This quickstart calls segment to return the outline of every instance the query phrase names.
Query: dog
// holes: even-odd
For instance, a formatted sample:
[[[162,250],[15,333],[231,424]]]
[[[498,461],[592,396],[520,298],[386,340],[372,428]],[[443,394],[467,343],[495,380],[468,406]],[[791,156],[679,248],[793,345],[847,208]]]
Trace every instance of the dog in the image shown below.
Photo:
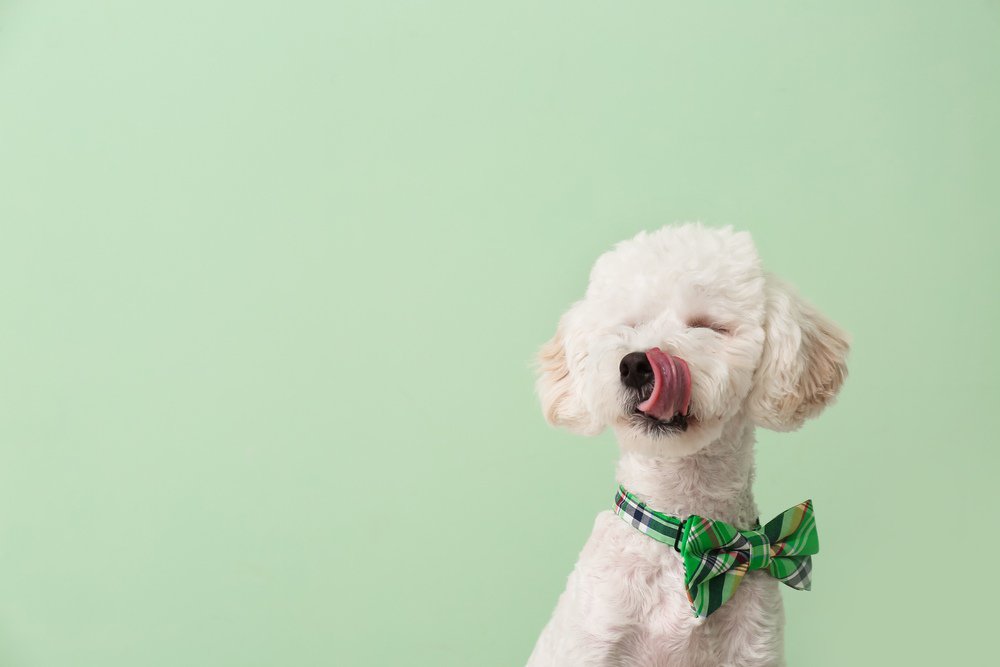
[[[753,497],[755,427],[792,432],[833,402],[846,377],[850,336],[776,276],[764,270],[749,232],[688,223],[637,234],[599,257],[592,269],[586,294],[561,317],[555,335],[539,350],[536,388],[547,422],[582,435],[595,435],[611,427],[622,451],[616,472],[619,485],[646,508],[680,519],[694,515],[728,523],[740,531],[758,526],[758,508]],[[784,665],[783,631],[784,617],[779,580],[763,569],[747,571],[731,598],[707,617],[695,615],[685,584],[685,566],[677,550],[637,529],[638,525],[610,509],[600,513],[548,624],[543,630],[528,661],[528,667],[637,665],[681,667],[770,667]]]

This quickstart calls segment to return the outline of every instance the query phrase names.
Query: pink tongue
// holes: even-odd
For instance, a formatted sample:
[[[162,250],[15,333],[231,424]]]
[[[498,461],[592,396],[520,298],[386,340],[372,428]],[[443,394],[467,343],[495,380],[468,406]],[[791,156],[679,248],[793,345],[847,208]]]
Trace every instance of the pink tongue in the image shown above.
[[[652,348],[645,353],[654,373],[654,386],[651,396],[637,406],[639,410],[657,419],[668,421],[674,417],[678,412],[686,415],[689,408],[691,393],[691,381],[689,368],[684,360],[677,357],[672,357],[658,348]]]

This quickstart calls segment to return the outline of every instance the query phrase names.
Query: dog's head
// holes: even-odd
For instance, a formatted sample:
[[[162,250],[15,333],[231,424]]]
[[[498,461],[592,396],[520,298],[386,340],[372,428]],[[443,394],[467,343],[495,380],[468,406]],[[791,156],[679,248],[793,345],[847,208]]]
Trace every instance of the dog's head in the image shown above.
[[[600,257],[593,267],[586,295],[562,316],[556,334],[540,350],[537,388],[548,422],[590,436],[612,426],[624,447],[670,456],[691,454],[719,437],[726,423],[740,415],[760,426],[779,431],[795,430],[833,401],[847,373],[848,335],[773,275],[763,272],[750,233],[705,227],[697,222],[639,234]]]

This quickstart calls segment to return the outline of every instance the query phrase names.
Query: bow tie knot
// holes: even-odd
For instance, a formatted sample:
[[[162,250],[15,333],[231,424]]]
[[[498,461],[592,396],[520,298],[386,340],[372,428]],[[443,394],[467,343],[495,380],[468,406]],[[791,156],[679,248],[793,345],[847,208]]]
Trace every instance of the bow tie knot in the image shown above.
[[[746,564],[748,570],[768,569],[775,554],[770,540],[760,527],[748,530],[739,530],[724,522],[710,520],[693,514],[685,523],[695,526],[686,541],[681,537],[675,547],[681,554],[686,553],[701,559],[708,553],[730,553],[736,562]]]

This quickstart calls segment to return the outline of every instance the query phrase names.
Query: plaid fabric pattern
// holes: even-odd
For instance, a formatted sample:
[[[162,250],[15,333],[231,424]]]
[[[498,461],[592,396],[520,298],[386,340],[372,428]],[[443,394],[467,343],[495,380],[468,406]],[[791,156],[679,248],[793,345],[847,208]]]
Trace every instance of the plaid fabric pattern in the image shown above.
[[[811,499],[784,511],[761,528],[759,523],[751,530],[739,530],[727,523],[693,515],[684,519],[652,510],[620,485],[615,498],[615,511],[623,519],[645,534],[672,547],[680,553],[685,569],[685,588],[695,616],[707,617],[730,599],[748,571],[763,569],[790,587],[800,590],[810,590],[811,556],[818,552],[818,540]]]

